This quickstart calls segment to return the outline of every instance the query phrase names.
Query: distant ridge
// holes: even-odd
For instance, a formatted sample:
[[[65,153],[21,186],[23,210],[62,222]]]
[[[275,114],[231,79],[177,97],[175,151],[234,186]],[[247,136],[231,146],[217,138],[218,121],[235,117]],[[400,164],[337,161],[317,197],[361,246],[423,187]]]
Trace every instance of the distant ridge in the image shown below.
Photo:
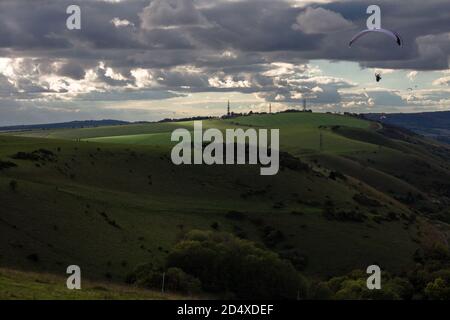
[[[367,119],[381,122],[387,124],[403,127],[421,135],[435,139],[443,142],[450,143],[450,111],[439,111],[435,112],[409,113],[402,113],[388,114],[380,113],[364,114],[363,116]]]
[[[44,124],[28,125],[24,125],[10,126],[0,127],[0,131],[20,131],[37,130],[42,129],[40,130],[59,129],[69,129],[89,127],[111,126],[120,125],[125,125],[131,123],[126,121],[112,120],[87,120],[85,121],[76,121],[57,123]]]

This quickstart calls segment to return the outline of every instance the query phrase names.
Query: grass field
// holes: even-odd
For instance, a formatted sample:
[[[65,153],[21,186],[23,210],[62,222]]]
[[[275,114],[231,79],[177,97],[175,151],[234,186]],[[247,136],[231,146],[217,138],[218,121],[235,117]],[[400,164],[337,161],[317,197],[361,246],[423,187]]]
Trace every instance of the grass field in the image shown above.
[[[215,128],[222,129],[238,127],[242,128],[259,127],[280,129],[282,146],[290,149],[299,148],[304,151],[319,151],[320,131],[323,135],[324,147],[327,152],[344,152],[348,151],[369,149],[372,147],[365,143],[349,139],[326,130],[317,130],[321,126],[345,126],[364,129],[369,129],[371,123],[359,119],[337,115],[305,113],[294,113],[292,114],[260,115],[224,120],[211,120],[203,121],[203,128]],[[193,121],[177,123],[156,123],[120,126],[92,128],[57,130],[42,130],[20,133],[21,136],[60,139],[80,139],[85,141],[111,143],[147,145],[172,145],[170,134],[175,128],[185,128],[193,130]]]
[[[65,277],[51,274],[26,272],[4,269],[0,269],[0,300],[173,300],[171,299],[179,300],[185,298],[181,296],[168,293],[164,294],[160,292],[156,292],[109,283],[91,282],[82,282],[82,286],[81,290],[71,290],[67,289]]]
[[[256,115],[223,120],[208,120],[203,122],[204,128],[279,128],[281,150],[296,156],[311,167],[307,170],[292,170],[284,167],[277,176],[259,176],[259,166],[174,166],[170,160],[170,133],[177,128],[193,129],[193,122],[145,124],[109,127],[26,132],[0,135],[0,161],[12,161],[17,167],[0,170],[0,201],[2,205],[0,217],[0,267],[60,274],[68,265],[75,264],[82,266],[84,276],[92,280],[122,283],[126,275],[138,265],[147,262],[162,266],[166,255],[180,234],[190,229],[209,229],[216,222],[220,230],[230,232],[265,245],[264,229],[270,227],[281,232],[284,238],[270,248],[280,253],[294,248],[306,256],[308,263],[302,272],[312,277],[325,278],[365,267],[375,262],[392,271],[400,271],[415,265],[412,257],[423,241],[420,226],[442,216],[447,211],[445,189],[436,186],[448,184],[450,173],[445,156],[449,152],[446,148],[418,138],[398,139],[385,135],[379,125],[351,117],[327,114],[299,113],[271,115]],[[16,152],[32,152],[41,149],[49,150],[54,156],[34,161],[13,159]],[[324,213],[330,205],[345,218],[329,218]],[[344,217],[351,212],[359,212],[365,217],[361,222]],[[240,211],[245,218],[236,221],[228,216],[229,211]],[[377,205],[369,205],[358,198],[361,193]],[[344,174],[344,178],[330,178],[333,171]],[[16,188],[11,189],[11,181],[16,181]],[[320,149],[320,134],[324,144]]]

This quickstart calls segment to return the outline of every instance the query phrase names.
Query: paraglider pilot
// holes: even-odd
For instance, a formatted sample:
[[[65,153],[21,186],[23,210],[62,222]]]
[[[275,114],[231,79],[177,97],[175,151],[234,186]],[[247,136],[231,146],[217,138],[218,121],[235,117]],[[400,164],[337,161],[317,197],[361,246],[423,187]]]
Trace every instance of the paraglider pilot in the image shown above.
[[[377,82],[380,82],[382,79],[381,74],[379,73],[375,73],[375,77]]]

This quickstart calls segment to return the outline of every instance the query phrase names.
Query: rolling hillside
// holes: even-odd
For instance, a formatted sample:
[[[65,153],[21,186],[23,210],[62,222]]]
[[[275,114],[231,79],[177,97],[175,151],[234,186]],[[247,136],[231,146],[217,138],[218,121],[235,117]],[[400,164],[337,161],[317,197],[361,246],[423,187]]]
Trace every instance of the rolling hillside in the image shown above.
[[[127,274],[140,264],[149,262],[160,266],[180,234],[191,229],[220,229],[254,241],[283,255],[294,250],[303,258],[302,272],[310,277],[324,279],[377,263],[390,272],[400,272],[414,265],[414,255],[437,242],[447,244],[449,235],[450,149],[444,145],[368,121],[340,115],[301,113],[282,113],[273,115],[257,115],[221,120],[203,121],[204,128],[279,128],[281,149],[289,156],[281,159],[281,170],[277,176],[259,176],[259,166],[174,166],[170,160],[170,133],[177,128],[193,129],[193,122],[137,124],[108,127],[36,131],[0,135],[0,204],[0,267],[36,272],[49,272],[64,276],[66,265],[77,264],[82,267],[84,276],[94,280],[123,282]]]
[[[446,143],[450,143],[450,111],[440,111],[438,112],[410,113],[384,114],[366,114],[364,116],[371,120],[380,121],[386,124],[399,126],[400,127],[406,128],[418,134]]]
[[[28,125],[6,126],[0,127],[0,132],[16,132],[36,130],[40,130],[45,131],[45,130],[66,129],[71,129],[91,127],[112,126],[129,124],[129,122],[113,120],[92,120],[90,121],[76,121],[59,123]]]

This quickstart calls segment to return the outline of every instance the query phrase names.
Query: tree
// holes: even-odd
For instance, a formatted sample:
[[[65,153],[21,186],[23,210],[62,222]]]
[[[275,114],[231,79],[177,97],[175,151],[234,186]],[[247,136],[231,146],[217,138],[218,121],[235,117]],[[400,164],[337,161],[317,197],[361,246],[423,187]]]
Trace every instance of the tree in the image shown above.
[[[295,269],[290,262],[282,260],[276,253],[259,247],[247,240],[240,239],[230,234],[205,231],[190,231],[184,239],[175,246],[168,257],[167,266],[178,268],[200,280],[205,291],[220,293],[226,293],[233,297],[241,299],[296,299],[299,294],[302,299],[306,296],[306,284],[303,278]]]
[[[127,283],[135,284],[138,286],[150,289],[154,289],[161,290],[164,282],[164,290],[172,292],[178,292],[186,294],[195,294],[201,292],[201,282],[196,278],[186,273],[182,270],[178,268],[170,268],[165,272],[161,269],[157,269],[151,264],[144,264],[137,267],[132,273],[127,276]]]
[[[428,284],[425,289],[425,293],[428,298],[432,300],[450,300],[450,287],[448,283],[443,279],[441,278],[437,278],[432,282],[428,283]]]
[[[182,270],[178,268],[171,268],[167,270],[165,278],[167,284],[166,288],[170,291],[179,292],[189,294],[193,294],[201,292],[201,284],[200,280],[186,273]]]
[[[394,300],[409,299],[412,297],[414,289],[410,283],[405,279],[397,277],[393,277],[388,273],[384,273],[383,277],[382,288],[381,290],[368,290],[366,281],[367,279],[367,274],[361,270],[355,270],[347,275],[330,279],[326,284],[334,293],[333,299],[338,300]]]

